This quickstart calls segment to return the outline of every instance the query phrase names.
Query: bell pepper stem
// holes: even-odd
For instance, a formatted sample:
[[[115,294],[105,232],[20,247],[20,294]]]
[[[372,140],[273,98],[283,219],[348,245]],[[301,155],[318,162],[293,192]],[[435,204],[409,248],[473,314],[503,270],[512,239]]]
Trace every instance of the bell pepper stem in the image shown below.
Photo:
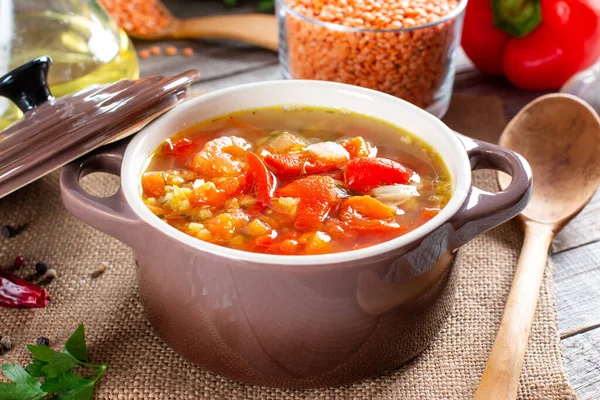
[[[542,19],[541,12],[541,7],[540,0],[492,0],[491,4],[493,13],[493,20],[494,26],[517,38],[523,37],[530,33],[540,24]]]

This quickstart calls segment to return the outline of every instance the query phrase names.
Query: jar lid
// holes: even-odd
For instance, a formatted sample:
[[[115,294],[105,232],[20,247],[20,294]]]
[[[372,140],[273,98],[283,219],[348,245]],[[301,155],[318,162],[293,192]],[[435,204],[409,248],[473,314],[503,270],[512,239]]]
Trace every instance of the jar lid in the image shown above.
[[[172,108],[187,96],[187,88],[200,75],[197,71],[191,70],[172,77],[155,76],[134,80],[123,80],[107,85],[93,85],[81,91],[57,99],[51,95],[47,82],[47,76],[51,61],[49,57],[43,56],[19,67],[0,78],[0,95],[9,98],[24,112],[24,117],[0,133],[0,198],[101,146],[134,134],[155,118]]]

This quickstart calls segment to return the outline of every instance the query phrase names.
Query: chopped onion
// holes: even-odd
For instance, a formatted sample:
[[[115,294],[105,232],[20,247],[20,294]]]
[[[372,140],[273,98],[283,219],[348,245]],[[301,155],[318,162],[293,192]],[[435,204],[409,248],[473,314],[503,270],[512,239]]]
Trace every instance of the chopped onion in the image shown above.
[[[278,134],[273,138],[270,141],[268,145],[270,151],[281,154],[287,152],[291,150],[300,150],[306,146],[306,142],[300,137],[287,131]]]
[[[349,160],[350,156],[348,152],[344,147],[339,144],[334,142],[329,141],[327,142],[321,142],[309,145],[307,149],[310,153],[319,159],[327,161],[339,162],[343,162]]]
[[[407,185],[397,184],[395,185],[386,185],[378,187],[372,190],[373,197],[388,205],[397,206],[406,202],[410,200],[414,197],[418,197],[419,193],[416,187],[412,185]]]

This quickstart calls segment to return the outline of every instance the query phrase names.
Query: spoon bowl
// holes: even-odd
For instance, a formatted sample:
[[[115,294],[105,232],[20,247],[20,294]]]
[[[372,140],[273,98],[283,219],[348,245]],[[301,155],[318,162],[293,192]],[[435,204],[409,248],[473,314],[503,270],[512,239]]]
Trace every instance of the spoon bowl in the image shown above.
[[[582,100],[568,94],[550,94],[536,99],[519,112],[506,128],[500,139],[500,145],[519,153],[527,159],[532,169],[534,183],[531,201],[519,216],[524,228],[524,243],[499,329],[474,400],[512,400],[516,398],[519,378],[546,264],[548,250],[555,234],[587,204],[597,190],[600,178],[600,119],[594,110]],[[510,178],[504,175],[498,175],[501,188],[506,188],[510,182]]]
[[[507,126],[500,139],[500,145],[523,155],[530,163],[535,181],[532,198],[529,204],[521,214],[520,218],[555,225],[555,233],[560,229],[578,212],[587,204],[596,191],[600,177],[600,122],[597,114],[588,104],[574,96],[566,94],[550,94],[536,99],[524,108]],[[510,182],[509,176],[499,175],[500,184],[504,189]]]

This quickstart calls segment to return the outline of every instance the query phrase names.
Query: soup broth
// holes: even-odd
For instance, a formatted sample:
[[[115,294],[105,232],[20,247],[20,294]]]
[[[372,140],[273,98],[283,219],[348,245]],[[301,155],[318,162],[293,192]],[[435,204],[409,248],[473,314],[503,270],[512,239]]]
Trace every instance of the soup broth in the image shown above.
[[[402,235],[422,225],[437,215],[451,198],[453,186],[444,162],[432,148],[415,136],[395,126],[373,118],[347,111],[301,107],[278,107],[245,111],[223,116],[191,126],[167,140],[155,151],[141,180],[141,194],[145,203],[152,212],[171,226],[201,240],[236,249],[261,253],[291,255],[320,254],[354,250],[378,244]]]

